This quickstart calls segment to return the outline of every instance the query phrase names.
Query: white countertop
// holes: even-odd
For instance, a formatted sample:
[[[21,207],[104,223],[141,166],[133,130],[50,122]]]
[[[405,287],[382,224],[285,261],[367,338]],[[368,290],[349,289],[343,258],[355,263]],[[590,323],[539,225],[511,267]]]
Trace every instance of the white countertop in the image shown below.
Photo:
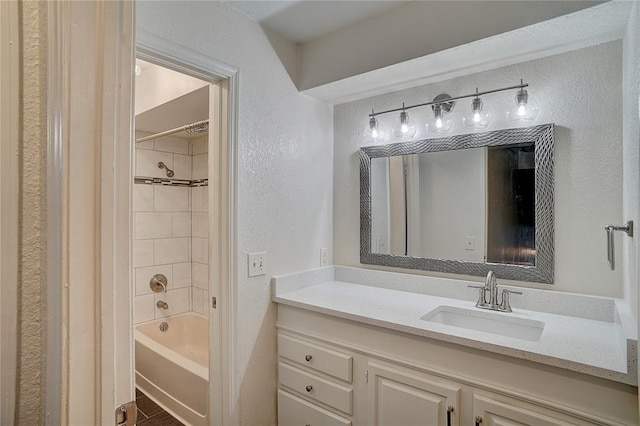
[[[634,368],[628,369],[628,365],[635,366],[635,359],[628,363],[627,354],[635,352],[636,341],[630,340],[619,320],[606,321],[514,308],[512,314],[480,310],[474,306],[476,302],[332,280],[328,280],[317,284],[308,283],[302,288],[296,289],[289,286],[283,291],[274,290],[274,302],[402,332],[520,358],[629,384],[637,385],[637,376]],[[537,320],[546,323],[540,341],[529,341],[422,320],[421,317],[442,305],[477,310],[491,317],[506,315],[516,318]],[[273,284],[278,285],[276,277]]]

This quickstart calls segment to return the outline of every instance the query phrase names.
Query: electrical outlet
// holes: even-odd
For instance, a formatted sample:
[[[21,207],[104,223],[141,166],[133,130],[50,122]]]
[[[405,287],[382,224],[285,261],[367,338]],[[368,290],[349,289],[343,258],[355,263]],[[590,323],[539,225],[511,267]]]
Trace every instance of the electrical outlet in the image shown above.
[[[320,266],[326,266],[328,265],[329,257],[329,249],[327,248],[321,248],[320,261]]]
[[[465,249],[468,250],[475,250],[476,248],[476,246],[475,237],[471,236],[467,236],[466,239]]]
[[[248,253],[248,276],[251,277],[266,275],[267,267],[267,252],[260,252],[258,253]]]

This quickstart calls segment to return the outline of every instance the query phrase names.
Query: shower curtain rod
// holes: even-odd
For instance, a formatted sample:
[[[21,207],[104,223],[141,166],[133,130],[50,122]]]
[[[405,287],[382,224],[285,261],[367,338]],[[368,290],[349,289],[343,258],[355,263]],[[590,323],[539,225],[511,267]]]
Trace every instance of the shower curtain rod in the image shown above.
[[[208,130],[209,119],[198,121],[183,126],[168,130],[155,134],[139,138],[135,140],[135,143],[139,143],[153,139],[185,131],[189,137],[190,136],[196,134],[202,133]]]

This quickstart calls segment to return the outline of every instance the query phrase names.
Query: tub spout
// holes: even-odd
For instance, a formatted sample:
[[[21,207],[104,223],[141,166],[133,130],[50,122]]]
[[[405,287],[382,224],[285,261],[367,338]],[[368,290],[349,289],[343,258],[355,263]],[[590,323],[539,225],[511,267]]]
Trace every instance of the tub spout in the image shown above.
[[[161,300],[159,300],[156,305],[157,305],[158,308],[165,310],[167,310],[169,307],[168,303]]]

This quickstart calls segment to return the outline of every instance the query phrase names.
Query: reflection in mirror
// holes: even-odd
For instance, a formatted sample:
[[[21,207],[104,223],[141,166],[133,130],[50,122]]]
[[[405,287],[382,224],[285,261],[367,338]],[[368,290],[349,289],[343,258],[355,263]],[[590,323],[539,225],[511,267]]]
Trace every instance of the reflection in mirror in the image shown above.
[[[468,261],[531,265],[535,265],[535,196],[534,143],[512,146],[486,147],[376,158],[371,159],[372,201],[372,252],[419,257],[429,257]]]
[[[482,275],[489,270],[499,271],[501,277],[552,283],[553,271],[553,125],[546,125],[414,142],[363,148],[361,152],[361,176],[367,176],[368,181],[361,180],[361,219],[366,226],[361,228],[361,260],[365,263]],[[536,193],[540,202],[536,206]]]

